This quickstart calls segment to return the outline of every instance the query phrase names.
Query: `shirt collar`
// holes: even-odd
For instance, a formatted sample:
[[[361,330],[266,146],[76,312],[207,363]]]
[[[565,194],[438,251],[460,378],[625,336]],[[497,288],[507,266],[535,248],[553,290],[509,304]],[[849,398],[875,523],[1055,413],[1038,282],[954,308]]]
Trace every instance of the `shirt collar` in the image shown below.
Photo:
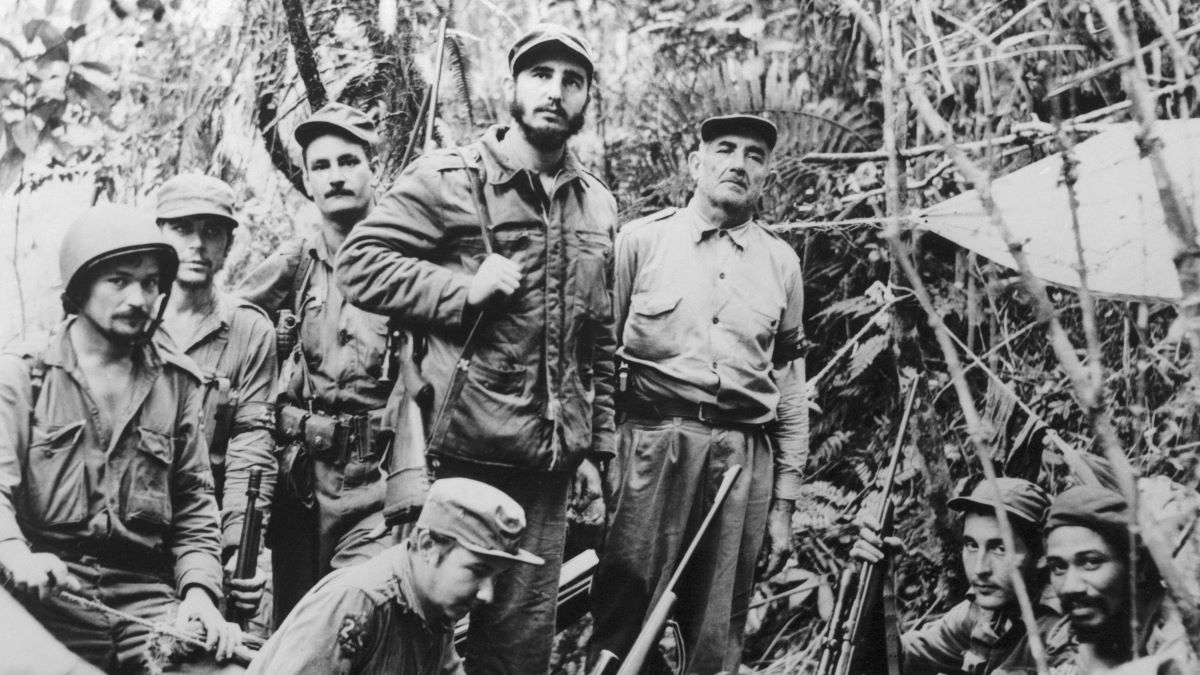
[[[189,343],[185,345],[179,344],[167,329],[165,323],[159,330],[166,335],[171,345],[184,353],[188,352],[195,347],[222,331],[227,330],[231,324],[233,316],[233,306],[224,293],[216,290],[212,310],[203,317],[197,330]]]
[[[78,367],[78,360],[69,336],[70,326],[78,319],[78,315],[71,315],[51,334],[43,359],[48,366],[56,366],[68,371],[75,371]],[[138,367],[136,372],[154,375],[161,366],[161,359],[152,340],[141,345],[133,352],[132,357]]]
[[[416,554],[410,538],[392,549],[396,554],[396,561],[394,565],[395,573],[399,583],[403,605],[418,618],[425,627],[432,632],[441,633],[452,630],[455,623],[447,619],[432,622],[426,617],[416,592],[412,574],[412,556]]]
[[[734,227],[720,228],[715,224],[708,221],[703,215],[697,203],[697,198],[693,197],[685,210],[690,216],[690,222],[692,226],[692,238],[694,243],[699,243],[708,236],[716,234],[719,230],[723,230],[734,244],[740,249],[746,249],[746,241],[749,236],[750,227],[754,220],[750,219]]]
[[[510,183],[520,174],[529,172],[516,166],[504,150],[502,140],[506,133],[511,133],[510,127],[503,125],[493,125],[483,134],[481,158],[487,183],[496,185]],[[557,182],[564,184],[574,181],[584,182],[584,174],[580,164],[568,147],[564,154],[562,169]]]

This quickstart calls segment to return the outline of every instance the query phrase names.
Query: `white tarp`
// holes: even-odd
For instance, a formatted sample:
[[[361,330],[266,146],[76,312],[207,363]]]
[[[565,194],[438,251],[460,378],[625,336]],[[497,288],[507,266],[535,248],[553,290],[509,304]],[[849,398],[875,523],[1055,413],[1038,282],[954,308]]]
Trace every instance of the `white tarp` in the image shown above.
[[[1078,163],[1076,190],[1080,205],[1078,213],[1090,289],[1103,295],[1141,300],[1179,300],[1181,292],[1173,263],[1175,245],[1166,227],[1154,177],[1148,160],[1140,157],[1133,123],[1118,124],[1076,145],[1074,153]],[[1067,189],[1061,180],[1062,156],[1055,154],[993,181],[993,196],[1007,224],[1023,247],[1035,274],[1054,285],[1078,287],[1077,261]],[[974,189],[923,211],[918,225],[998,263],[1015,269],[1016,263],[982,206]],[[1200,194],[1200,119],[1158,122],[1168,162],[1193,214]]]

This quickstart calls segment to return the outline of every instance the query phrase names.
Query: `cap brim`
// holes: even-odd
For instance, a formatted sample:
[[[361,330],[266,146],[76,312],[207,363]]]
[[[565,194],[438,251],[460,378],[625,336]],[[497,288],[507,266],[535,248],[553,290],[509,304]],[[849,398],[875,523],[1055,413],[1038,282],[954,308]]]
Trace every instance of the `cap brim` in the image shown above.
[[[513,561],[538,566],[545,564],[544,559],[523,549],[518,549],[517,554],[512,554],[496,549],[490,549],[456,540],[462,547],[479,555]]]
[[[1025,521],[1036,524],[1038,521],[1030,517],[1030,514],[1022,512],[1008,504],[991,501],[965,496],[958,496],[947,501],[947,508],[957,511],[964,512],[980,510],[994,512],[1001,508],[1012,517],[1018,517]]]
[[[330,122],[318,120],[301,123],[294,132],[294,138],[304,148],[319,136],[330,134],[353,138],[369,147],[375,146],[378,141],[377,137],[370,136],[361,130],[354,127],[341,125]]]
[[[751,116],[726,116],[724,117],[710,118],[701,124],[700,132],[702,141],[707,142],[724,135],[751,135],[761,138],[767,145],[769,149],[774,149],[778,139],[778,131],[774,124],[764,119]]]
[[[510,63],[510,72],[514,75],[519,71],[522,64],[529,59],[534,57],[543,52],[555,50],[567,53],[582,63],[590,76],[594,73],[594,65],[590,56],[560,37],[549,37],[532,43],[513,56]]]
[[[239,221],[235,218],[225,213],[220,213],[213,209],[200,207],[192,208],[184,206],[173,208],[161,209],[156,212],[156,219],[172,219],[199,216],[209,216],[222,219],[235,228],[239,226]]]

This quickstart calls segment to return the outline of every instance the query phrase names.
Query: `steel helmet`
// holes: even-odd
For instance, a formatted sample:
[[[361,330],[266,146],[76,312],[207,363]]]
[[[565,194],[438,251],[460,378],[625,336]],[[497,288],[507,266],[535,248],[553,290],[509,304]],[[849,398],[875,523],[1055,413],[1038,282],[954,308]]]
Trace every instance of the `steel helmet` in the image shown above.
[[[118,204],[96,205],[87,210],[70,225],[60,247],[59,260],[61,277],[64,285],[63,301],[65,310],[73,314],[83,302],[84,287],[88,280],[88,273],[101,263],[119,256],[135,253],[149,253],[157,256],[160,262],[160,291],[168,292],[177,274],[178,258],[174,247],[163,240],[153,214],[128,205]]]

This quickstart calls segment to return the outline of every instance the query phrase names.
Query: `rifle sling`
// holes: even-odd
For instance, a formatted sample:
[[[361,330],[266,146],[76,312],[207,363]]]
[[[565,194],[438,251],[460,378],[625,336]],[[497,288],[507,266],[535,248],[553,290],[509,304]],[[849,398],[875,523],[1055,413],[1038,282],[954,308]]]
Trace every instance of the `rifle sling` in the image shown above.
[[[430,430],[427,441],[428,452],[435,453],[439,448],[449,425],[449,413],[450,405],[459,398],[464,387],[471,358],[477,345],[476,338],[486,313],[479,311],[465,340],[446,392]],[[484,192],[483,182],[479,169],[470,162],[463,147],[455,149],[462,160],[469,185],[471,195],[479,221],[482,242],[488,256],[494,252],[491,237],[492,223]]]

